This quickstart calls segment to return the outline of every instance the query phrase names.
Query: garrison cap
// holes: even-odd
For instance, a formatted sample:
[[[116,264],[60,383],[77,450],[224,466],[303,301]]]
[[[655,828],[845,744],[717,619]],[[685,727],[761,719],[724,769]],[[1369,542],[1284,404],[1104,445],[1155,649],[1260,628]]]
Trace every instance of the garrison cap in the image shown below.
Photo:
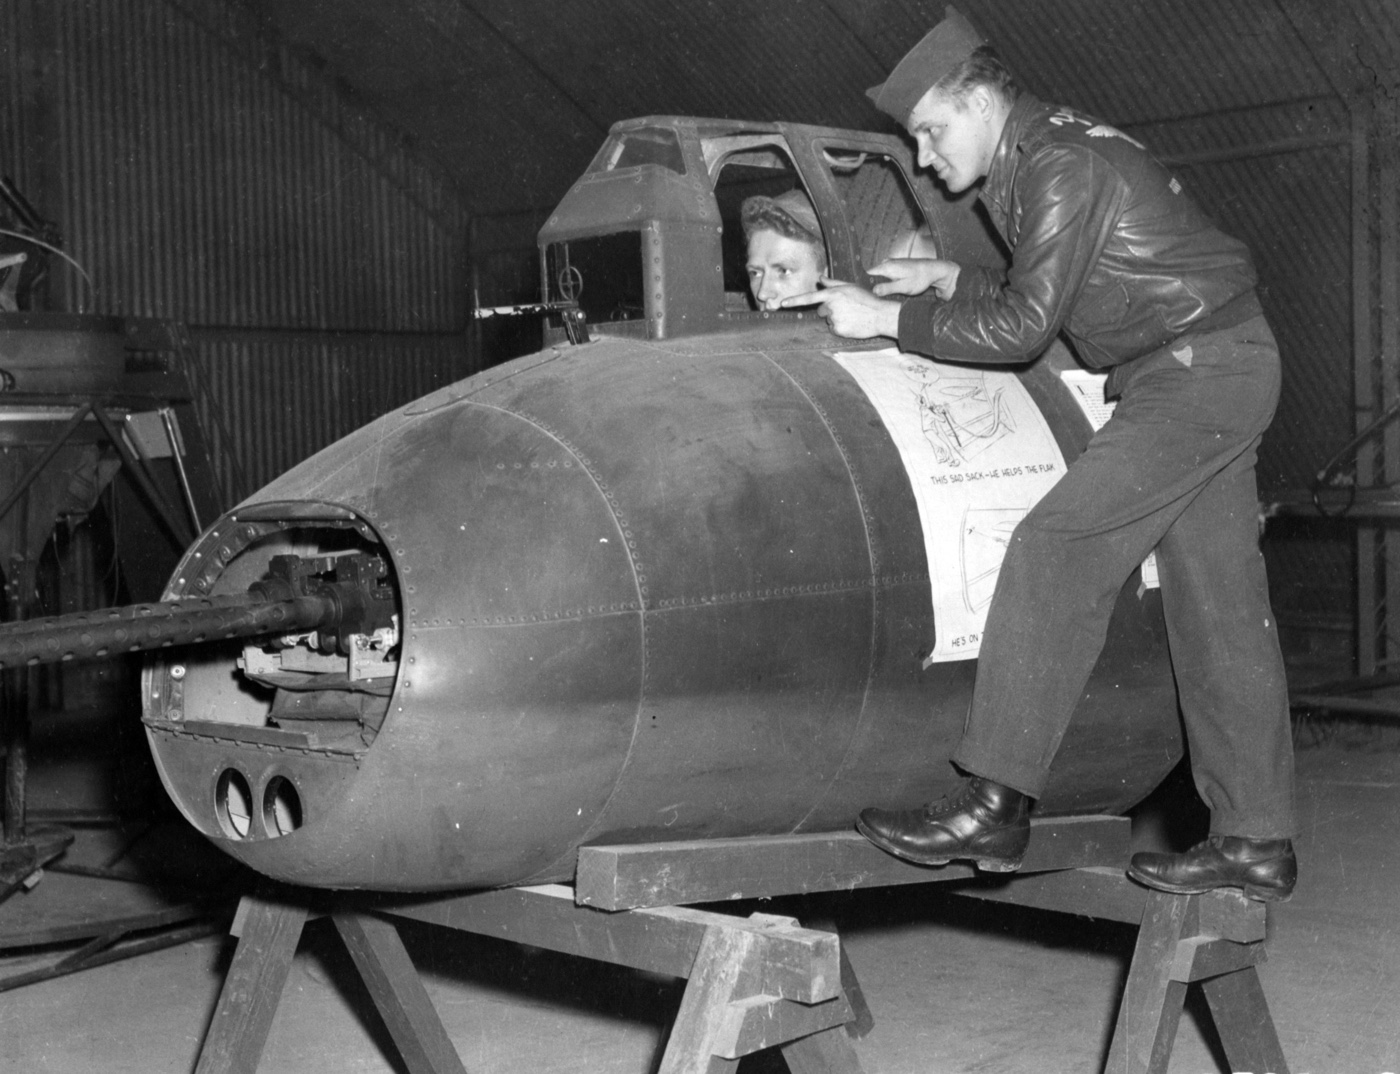
[[[943,19],[912,49],[907,53],[883,83],[867,90],[867,95],[879,109],[901,123],[905,121],[916,104],[933,85],[956,68],[985,42],[971,23],[952,6],[947,5]]]
[[[808,197],[801,190],[793,189],[775,198],[759,195],[752,196],[744,200],[741,212],[746,227],[757,213],[766,208],[770,208],[787,217],[816,244],[822,244],[822,233],[814,207]]]

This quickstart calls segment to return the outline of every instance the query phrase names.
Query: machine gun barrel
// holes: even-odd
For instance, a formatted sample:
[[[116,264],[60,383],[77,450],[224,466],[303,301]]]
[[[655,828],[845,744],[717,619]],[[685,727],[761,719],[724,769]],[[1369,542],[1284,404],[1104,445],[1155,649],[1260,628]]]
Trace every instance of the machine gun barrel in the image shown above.
[[[340,615],[335,597],[327,593],[292,596],[278,600],[255,589],[241,594],[148,603],[0,624],[0,670],[75,660],[105,657],[172,646],[262,635],[296,633],[334,624]]]

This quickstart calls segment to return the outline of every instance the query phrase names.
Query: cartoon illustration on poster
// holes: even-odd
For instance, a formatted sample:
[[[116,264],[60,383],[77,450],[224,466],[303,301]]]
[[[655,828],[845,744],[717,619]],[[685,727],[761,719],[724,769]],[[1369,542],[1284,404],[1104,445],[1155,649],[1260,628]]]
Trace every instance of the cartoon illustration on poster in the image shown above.
[[[1042,414],[1014,373],[939,363],[891,350],[834,353],[833,358],[855,378],[875,406],[895,442],[911,480],[921,520],[932,583],[936,640],[927,663],[976,657],[986,613],[1010,535],[1027,510],[1065,473],[1065,461]]]

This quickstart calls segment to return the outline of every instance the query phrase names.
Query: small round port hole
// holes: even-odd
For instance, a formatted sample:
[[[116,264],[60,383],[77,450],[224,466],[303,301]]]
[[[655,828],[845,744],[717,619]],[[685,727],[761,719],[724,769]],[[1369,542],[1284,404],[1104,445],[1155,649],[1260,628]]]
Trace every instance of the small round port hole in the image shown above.
[[[264,795],[263,810],[264,825],[268,836],[276,838],[290,834],[302,826],[302,809],[299,796],[293,783],[284,777],[276,776],[269,781]]]
[[[243,840],[249,838],[251,827],[252,805],[253,798],[246,778],[235,769],[227,769],[219,776],[216,786],[215,804],[217,818],[224,835],[231,839]]]

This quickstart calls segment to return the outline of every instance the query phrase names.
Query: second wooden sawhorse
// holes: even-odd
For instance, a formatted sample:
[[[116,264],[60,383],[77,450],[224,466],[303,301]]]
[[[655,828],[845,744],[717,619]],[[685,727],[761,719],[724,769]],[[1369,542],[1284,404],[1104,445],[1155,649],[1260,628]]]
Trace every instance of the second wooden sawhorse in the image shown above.
[[[1129,822],[1117,817],[1037,818],[1022,874],[990,885],[965,865],[926,870],[886,856],[853,832],[581,849],[575,887],[558,885],[419,899],[358,898],[324,907],[331,916],[412,1074],[457,1074],[464,1069],[391,922],[402,917],[688,979],[660,1068],[661,1074],[714,1074],[735,1069],[741,1056],[769,1047],[780,1048],[793,1074],[860,1074],[860,1063],[846,1030],[862,1021],[863,1000],[834,933],[802,928],[794,919],[758,914],[745,918],[695,909],[687,904],[934,881],[951,882],[957,894],[1139,924],[1139,935],[1106,1068],[1109,1074],[1165,1074],[1188,983],[1201,981],[1233,1069],[1288,1074],[1255,968],[1263,960],[1266,908],[1229,892],[1188,897],[1149,892],[1125,879]],[[197,1074],[256,1071],[302,927],[312,910],[306,892],[285,892],[246,900],[234,929],[241,938],[200,1057]]]

